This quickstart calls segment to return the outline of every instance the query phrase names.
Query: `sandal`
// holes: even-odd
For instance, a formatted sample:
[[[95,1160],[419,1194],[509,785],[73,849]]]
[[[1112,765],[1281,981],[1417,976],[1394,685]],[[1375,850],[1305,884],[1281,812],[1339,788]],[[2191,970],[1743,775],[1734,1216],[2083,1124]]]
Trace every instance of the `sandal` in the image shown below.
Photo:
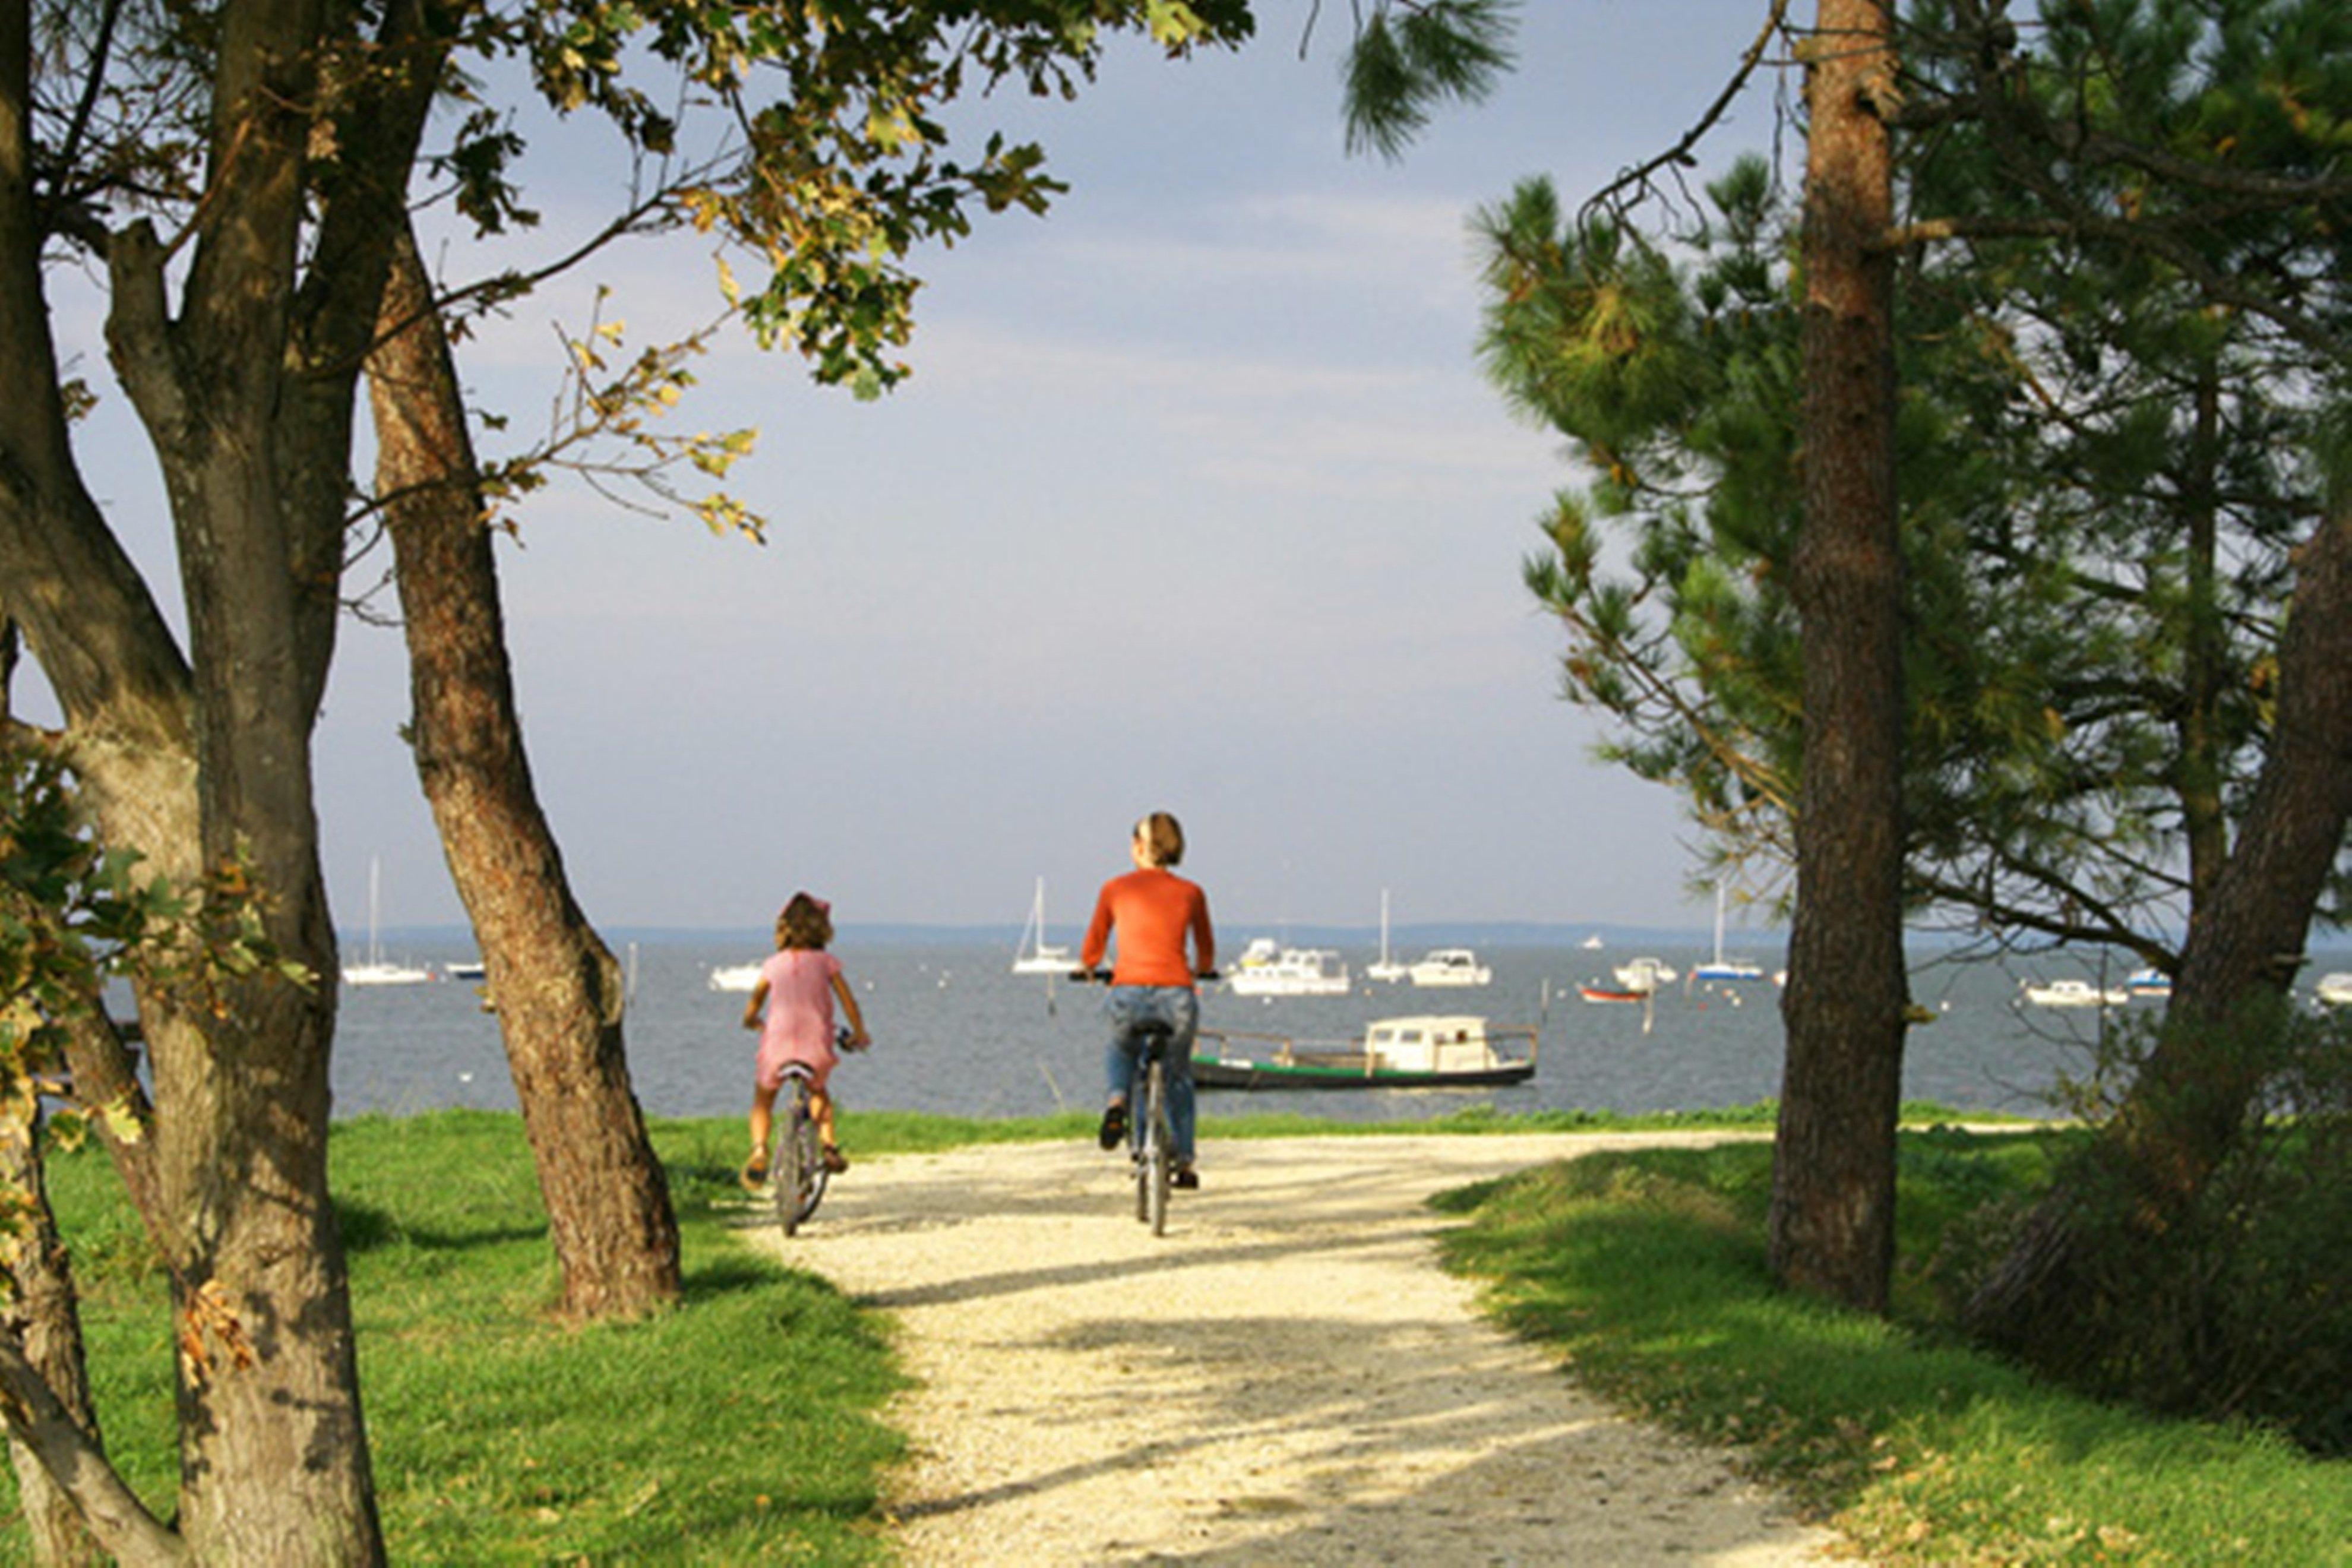
[[[739,1172],[739,1182],[747,1192],[757,1194],[765,1184],[768,1173],[768,1162],[765,1152],[756,1152]]]
[[[1124,1102],[1114,1102],[1107,1108],[1098,1130],[1098,1142],[1101,1149],[1108,1151],[1115,1149],[1125,1136],[1127,1126],[1127,1109]]]
[[[849,1163],[836,1145],[828,1143],[823,1146],[822,1156],[824,1166],[829,1173],[842,1173],[849,1168]]]

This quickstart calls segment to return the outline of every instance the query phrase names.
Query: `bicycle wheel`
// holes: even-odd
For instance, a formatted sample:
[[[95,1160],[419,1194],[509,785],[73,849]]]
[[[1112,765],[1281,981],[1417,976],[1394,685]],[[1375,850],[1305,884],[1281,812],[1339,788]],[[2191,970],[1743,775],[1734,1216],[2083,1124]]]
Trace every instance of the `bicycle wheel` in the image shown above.
[[[827,1178],[817,1126],[810,1113],[808,1083],[796,1077],[792,1079],[775,1162],[774,1200],[779,1225],[787,1237],[795,1234],[800,1225],[814,1213],[824,1193]]]
[[[1156,1059],[1150,1064],[1146,1080],[1144,1147],[1140,1175],[1143,1187],[1143,1215],[1155,1237],[1164,1235],[1171,1174],[1172,1136],[1169,1123],[1163,1065]]]
[[[772,1198],[779,1225],[786,1237],[796,1233],[800,1218],[800,1201],[803,1180],[803,1147],[799,1131],[805,1119],[805,1087],[799,1079],[789,1080],[772,1169],[773,1179]]]

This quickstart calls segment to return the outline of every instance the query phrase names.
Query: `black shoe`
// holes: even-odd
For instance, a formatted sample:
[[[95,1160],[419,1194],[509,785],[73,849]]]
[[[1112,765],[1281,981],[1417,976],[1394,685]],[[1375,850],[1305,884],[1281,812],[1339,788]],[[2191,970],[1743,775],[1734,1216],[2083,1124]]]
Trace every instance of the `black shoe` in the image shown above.
[[[1127,1109],[1123,1102],[1110,1104],[1105,1112],[1098,1130],[1098,1144],[1106,1152],[1115,1149],[1124,1138],[1127,1131]]]
[[[1188,1167],[1175,1171],[1171,1179],[1171,1184],[1173,1188],[1184,1190],[1197,1190],[1201,1184],[1200,1178],[1196,1171]]]

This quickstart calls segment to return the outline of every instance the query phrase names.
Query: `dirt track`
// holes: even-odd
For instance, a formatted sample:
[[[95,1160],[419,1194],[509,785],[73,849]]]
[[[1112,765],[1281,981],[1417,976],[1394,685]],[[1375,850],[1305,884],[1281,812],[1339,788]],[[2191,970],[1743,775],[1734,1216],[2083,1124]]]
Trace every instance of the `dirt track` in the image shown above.
[[[1700,1563],[1753,1565],[1811,1563],[1838,1542],[1736,1475],[1722,1458],[1615,1415],[1580,1390],[1537,1350],[1505,1337],[1475,1314],[1471,1289],[1434,1266],[1429,1194],[1615,1140],[1517,1136],[1334,1138],[1206,1144],[1202,1193],[1180,1194],[1164,1239],[1135,1222],[1124,1161],[1076,1142],[866,1161],[836,1183],[814,1222],[794,1241],[762,1236],[900,1324],[900,1353],[919,1384],[892,1411],[915,1450],[893,1493],[906,1561],[915,1564]]]

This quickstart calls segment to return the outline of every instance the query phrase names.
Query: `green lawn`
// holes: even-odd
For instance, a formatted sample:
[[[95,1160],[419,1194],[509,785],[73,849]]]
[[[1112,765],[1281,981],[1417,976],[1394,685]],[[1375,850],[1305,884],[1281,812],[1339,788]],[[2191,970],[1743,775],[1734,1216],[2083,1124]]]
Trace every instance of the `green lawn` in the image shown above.
[[[815,1277],[765,1260],[733,1234],[737,1123],[677,1123],[656,1128],[683,1225],[688,1297],[682,1309],[640,1324],[575,1331],[549,1318],[557,1286],[528,1152],[513,1116],[450,1111],[399,1121],[367,1118],[337,1126],[332,1151],[334,1181],[351,1257],[365,1405],[385,1531],[394,1560],[407,1564],[888,1562],[877,1510],[878,1479],[903,1447],[877,1414],[898,1380],[882,1328]],[[174,1479],[168,1323],[153,1268],[99,1154],[57,1160],[51,1176],[62,1223],[75,1241],[100,1415],[110,1450],[151,1504],[168,1507]],[[22,1525],[11,1521],[0,1557],[26,1560]]]

